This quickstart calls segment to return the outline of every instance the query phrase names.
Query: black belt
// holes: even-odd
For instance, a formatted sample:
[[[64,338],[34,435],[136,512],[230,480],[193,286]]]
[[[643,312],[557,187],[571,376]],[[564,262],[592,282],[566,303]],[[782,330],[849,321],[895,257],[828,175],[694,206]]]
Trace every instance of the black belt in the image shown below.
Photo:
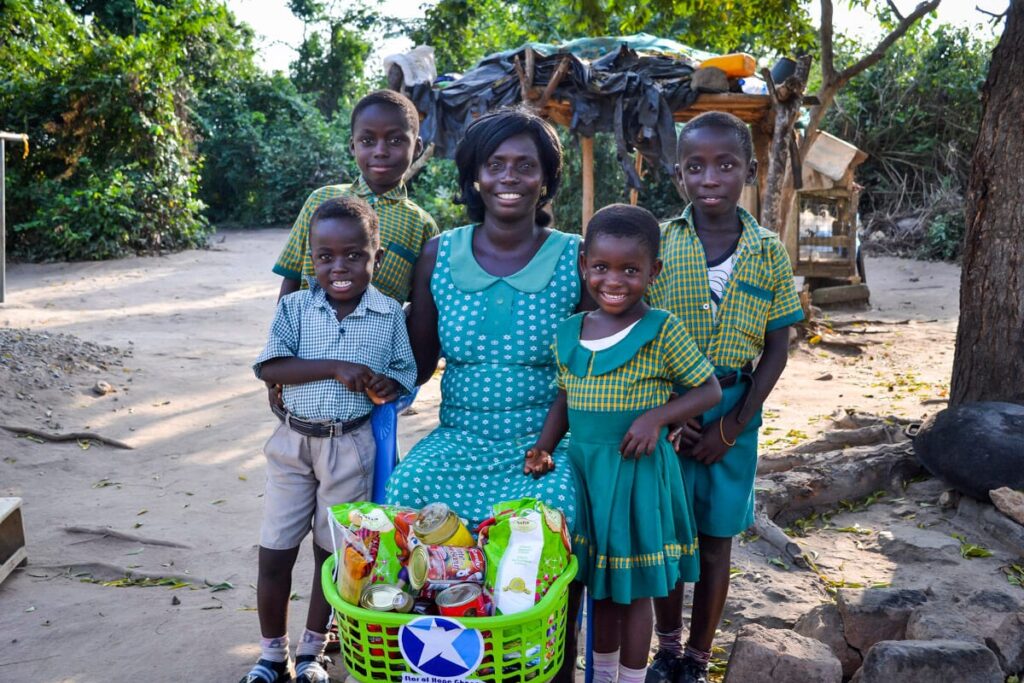
[[[755,381],[753,375],[753,365],[749,363],[739,370],[733,371],[726,375],[717,378],[722,389],[733,386],[742,381],[746,381],[749,385],[744,393],[743,398],[739,401],[740,406],[739,410],[736,414],[737,421],[744,424],[751,418],[745,414],[755,387]]]
[[[293,430],[303,435],[320,438],[329,438],[350,432],[364,425],[370,419],[370,413],[349,421],[337,421],[328,423],[322,422],[311,422],[299,419],[289,414],[281,407],[273,405],[273,413]]]

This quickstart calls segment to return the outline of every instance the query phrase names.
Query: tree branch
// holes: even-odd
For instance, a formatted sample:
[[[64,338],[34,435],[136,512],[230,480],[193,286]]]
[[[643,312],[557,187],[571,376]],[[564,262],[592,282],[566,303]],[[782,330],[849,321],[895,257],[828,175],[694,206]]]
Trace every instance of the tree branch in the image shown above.
[[[842,86],[855,76],[877,63],[882,59],[890,46],[904,35],[912,25],[925,15],[935,10],[942,0],[930,0],[926,2],[921,2],[910,15],[902,18],[898,26],[880,41],[873,51],[849,67],[839,72],[837,79],[838,85]]]
[[[837,76],[834,63],[833,18],[833,6],[831,0],[821,0],[821,24],[820,31],[821,53],[821,62],[823,87],[835,81]]]
[[[905,19],[895,4],[892,0],[887,0],[887,4],[892,12],[901,22]]]

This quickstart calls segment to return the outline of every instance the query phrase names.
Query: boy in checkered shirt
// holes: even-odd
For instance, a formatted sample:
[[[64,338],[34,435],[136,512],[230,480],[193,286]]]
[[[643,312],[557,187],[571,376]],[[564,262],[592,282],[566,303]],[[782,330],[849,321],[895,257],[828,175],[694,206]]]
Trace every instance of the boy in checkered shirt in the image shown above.
[[[646,678],[647,683],[707,683],[713,639],[727,599],[730,575],[732,538],[753,524],[754,486],[761,407],[780,377],[787,360],[789,327],[803,319],[787,251],[775,233],[760,227],[754,217],[737,205],[745,183],[756,182],[756,164],[750,130],[738,117],[720,112],[708,112],[692,119],[682,130],[678,139],[676,175],[690,202],[681,216],[662,225],[663,272],[647,294],[650,305],[668,310],[682,320],[698,347],[714,367],[722,390],[722,400],[698,420],[679,427],[681,470],[693,489],[694,513],[699,539],[701,576],[695,587],[689,634],[685,647],[681,641],[683,594],[681,583],[667,597],[654,600],[659,647]]]
[[[282,421],[266,445],[267,479],[259,553],[258,610],[262,634],[262,656],[241,683],[274,683],[293,679],[288,653],[287,616],[292,572],[300,543],[312,528],[316,569],[305,630],[296,650],[295,680],[307,683],[328,683],[324,651],[330,608],[321,591],[320,568],[330,551],[329,506],[369,498],[376,448],[368,418],[374,402],[387,402],[415,387],[416,370],[401,305],[369,284],[382,255],[377,217],[367,203],[358,197],[337,197],[320,204],[312,218],[308,238],[315,271],[307,289],[286,295],[279,302],[266,346],[253,366],[259,379],[283,386]]]

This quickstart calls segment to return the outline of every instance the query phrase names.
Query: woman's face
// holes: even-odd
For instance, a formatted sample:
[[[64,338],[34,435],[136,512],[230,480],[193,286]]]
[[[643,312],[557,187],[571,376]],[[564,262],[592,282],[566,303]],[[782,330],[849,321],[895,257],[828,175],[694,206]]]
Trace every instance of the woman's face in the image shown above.
[[[479,192],[487,214],[492,217],[504,221],[512,221],[534,215],[541,196],[541,188],[545,182],[537,146],[532,137],[525,133],[508,138],[498,146],[478,171]]]

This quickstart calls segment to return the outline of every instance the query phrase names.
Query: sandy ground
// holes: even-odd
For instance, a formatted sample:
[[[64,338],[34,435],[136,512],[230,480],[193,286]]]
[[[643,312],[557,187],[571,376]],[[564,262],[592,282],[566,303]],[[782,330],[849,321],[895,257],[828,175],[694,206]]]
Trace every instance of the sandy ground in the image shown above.
[[[9,268],[7,302],[0,307],[0,325],[112,346],[105,363],[62,364],[54,351],[53,369],[3,366],[0,423],[61,432],[90,431],[131,444],[131,451],[85,442],[41,443],[0,430],[0,496],[22,497],[30,563],[0,585],[0,680],[42,683],[118,681],[236,681],[258,656],[255,606],[256,548],[263,483],[262,446],[276,422],[266,407],[265,392],[248,367],[262,345],[280,281],[269,270],[286,234],[282,230],[226,232],[212,250],[100,263],[17,265]],[[794,349],[787,372],[767,405],[763,447],[773,451],[810,437],[828,426],[824,416],[844,407],[917,419],[942,407],[930,401],[947,395],[957,316],[959,270],[950,265],[881,258],[867,262],[874,309],[850,314],[873,322],[859,328],[872,344],[858,357],[803,344]],[[740,551],[736,565],[752,579],[737,595],[736,614],[791,613],[821,600],[823,591],[766,563],[764,550]],[[437,380],[423,390],[414,415],[403,417],[402,443],[410,445],[436,423]],[[291,631],[293,644],[301,631],[312,561],[307,548],[300,557]],[[180,588],[103,585],[129,571],[191,582]],[[144,538],[136,541],[67,532],[70,526],[105,527]],[[892,568],[877,564],[866,579],[882,581]],[[101,397],[90,390],[101,379],[115,390]],[[75,341],[56,337],[54,349],[72,348]],[[839,548],[843,542],[819,538],[818,546]],[[15,346],[8,340],[0,356]]]

